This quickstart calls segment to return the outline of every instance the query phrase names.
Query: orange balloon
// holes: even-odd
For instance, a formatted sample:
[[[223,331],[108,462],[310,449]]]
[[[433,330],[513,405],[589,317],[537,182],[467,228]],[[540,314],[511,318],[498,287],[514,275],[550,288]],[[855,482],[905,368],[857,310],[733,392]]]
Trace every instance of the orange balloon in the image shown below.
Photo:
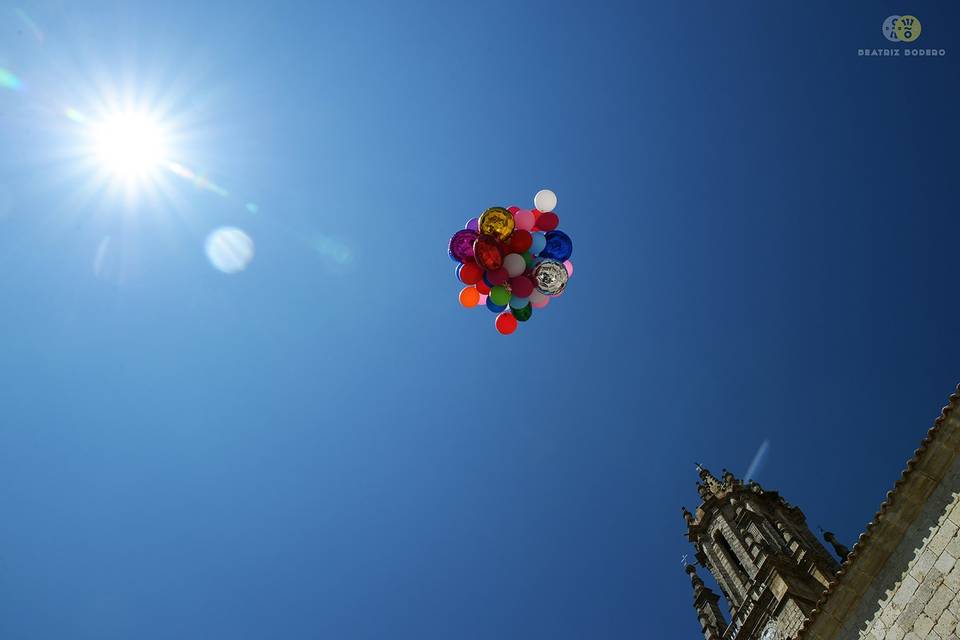
[[[467,286],[462,289],[459,295],[459,301],[463,306],[468,308],[475,307],[479,303],[480,295],[479,291],[474,286]]]

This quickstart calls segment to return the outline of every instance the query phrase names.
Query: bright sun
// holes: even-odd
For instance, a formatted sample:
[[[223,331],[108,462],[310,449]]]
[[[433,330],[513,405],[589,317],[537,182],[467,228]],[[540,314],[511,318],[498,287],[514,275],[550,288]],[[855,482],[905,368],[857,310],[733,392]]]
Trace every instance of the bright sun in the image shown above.
[[[134,180],[144,178],[155,172],[166,159],[167,149],[166,136],[161,126],[154,120],[142,114],[116,114],[93,126],[93,136],[95,156],[102,168],[115,177]]]

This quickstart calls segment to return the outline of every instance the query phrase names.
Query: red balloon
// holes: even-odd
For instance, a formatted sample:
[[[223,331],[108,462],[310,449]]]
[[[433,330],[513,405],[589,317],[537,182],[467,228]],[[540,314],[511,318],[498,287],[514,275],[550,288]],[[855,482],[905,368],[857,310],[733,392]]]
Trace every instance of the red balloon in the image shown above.
[[[464,263],[460,270],[460,278],[462,282],[468,285],[473,285],[481,281],[484,272],[482,268],[475,263],[471,262],[469,263]]]
[[[511,279],[510,280],[512,294],[520,298],[526,298],[530,296],[534,289],[534,285],[530,278],[523,276],[518,276]]]
[[[543,231],[552,231],[559,225],[559,217],[554,212],[547,212],[542,214],[537,218],[536,223],[537,228]]]
[[[508,207],[508,211],[513,214],[515,214],[521,209],[515,205],[513,206]]]
[[[522,254],[532,247],[532,236],[529,231],[518,229],[512,235],[509,242],[511,252],[514,253]]]
[[[502,265],[503,254],[496,239],[490,236],[485,235],[481,235],[474,241],[474,253],[478,264],[485,269],[489,271],[494,271],[500,268]]]
[[[489,295],[490,291],[490,287],[484,282],[482,278],[474,285],[480,294],[485,295]]]
[[[491,284],[495,286],[503,284],[509,279],[509,274],[505,268],[502,267],[494,271],[487,272],[487,279]]]
[[[504,335],[512,334],[516,329],[519,323],[512,313],[504,311],[498,315],[495,322],[497,330]]]

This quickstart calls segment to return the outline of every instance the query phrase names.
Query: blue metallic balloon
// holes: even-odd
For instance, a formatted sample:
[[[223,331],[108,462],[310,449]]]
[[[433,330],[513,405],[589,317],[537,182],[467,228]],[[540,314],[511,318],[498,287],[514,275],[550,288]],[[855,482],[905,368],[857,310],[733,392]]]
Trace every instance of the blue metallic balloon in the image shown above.
[[[542,257],[548,258],[562,262],[570,258],[572,251],[572,242],[568,235],[559,230],[554,230],[546,233],[546,247],[538,254]]]
[[[494,304],[491,298],[489,296],[486,301],[486,305],[489,310],[494,313],[498,314],[502,312],[506,309],[506,305],[502,306]]]

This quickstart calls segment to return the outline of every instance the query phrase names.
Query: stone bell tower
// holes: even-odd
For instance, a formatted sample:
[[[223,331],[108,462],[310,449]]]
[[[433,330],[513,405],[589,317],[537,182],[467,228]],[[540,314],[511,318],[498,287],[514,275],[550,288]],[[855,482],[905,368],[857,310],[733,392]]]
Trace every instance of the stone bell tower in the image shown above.
[[[694,545],[698,564],[710,572],[720,587],[729,607],[731,620],[727,623],[719,606],[719,596],[704,584],[693,565],[685,567],[692,581],[694,602],[705,640],[791,640],[839,568],[838,564],[811,532],[801,511],[788,503],[776,492],[765,490],[755,482],[743,483],[725,469],[720,480],[698,464],[699,481],[696,485],[702,502],[693,514],[683,507],[688,540]]]

